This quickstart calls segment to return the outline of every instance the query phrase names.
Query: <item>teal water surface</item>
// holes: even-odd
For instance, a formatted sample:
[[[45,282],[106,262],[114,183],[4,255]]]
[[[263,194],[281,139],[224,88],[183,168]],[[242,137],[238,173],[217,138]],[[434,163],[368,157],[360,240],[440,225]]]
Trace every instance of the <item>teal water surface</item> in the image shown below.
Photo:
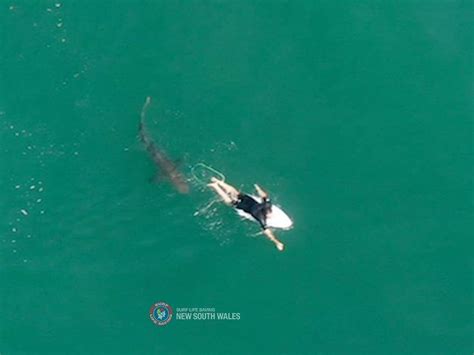
[[[470,354],[473,350],[472,238],[473,226],[472,152],[473,82],[473,3],[468,1],[60,1],[9,1],[0,3],[0,213],[0,354]],[[214,195],[191,179],[191,168],[201,161],[225,173],[227,181],[248,192],[258,182],[295,219],[293,230],[275,232],[287,247],[283,254],[257,233],[257,224],[241,221],[228,207],[212,202]],[[192,187],[190,195],[178,195],[168,183],[149,184],[156,169],[137,139],[138,115],[147,95],[154,99],[147,116],[149,128],[158,143],[181,167]],[[220,312],[240,312],[240,321],[173,321],[161,328],[149,320],[149,307],[160,300],[176,307],[211,307]]]

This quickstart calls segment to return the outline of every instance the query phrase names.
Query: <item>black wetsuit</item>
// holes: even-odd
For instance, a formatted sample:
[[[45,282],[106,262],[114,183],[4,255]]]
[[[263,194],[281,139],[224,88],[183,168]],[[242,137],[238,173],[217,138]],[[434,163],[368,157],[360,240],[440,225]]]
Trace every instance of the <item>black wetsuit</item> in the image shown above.
[[[261,203],[257,202],[255,199],[248,195],[240,193],[238,196],[238,200],[233,203],[235,208],[240,209],[249,214],[259,223],[262,229],[266,229],[266,218],[267,214],[271,211],[271,204],[268,199],[264,198]]]

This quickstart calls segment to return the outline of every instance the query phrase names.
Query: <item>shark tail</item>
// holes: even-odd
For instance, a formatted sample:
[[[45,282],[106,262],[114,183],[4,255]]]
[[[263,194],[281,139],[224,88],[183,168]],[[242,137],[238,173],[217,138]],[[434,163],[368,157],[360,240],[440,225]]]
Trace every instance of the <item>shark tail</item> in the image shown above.
[[[146,99],[141,111],[140,117],[139,130],[140,139],[146,144],[148,144],[149,139],[148,138],[145,131],[145,119],[148,108],[151,102],[151,97],[148,96]]]
[[[141,122],[143,125],[145,118],[146,114],[149,104],[150,106],[151,101],[151,97],[149,95],[146,99],[144,104],[142,108],[141,115],[140,113]]]

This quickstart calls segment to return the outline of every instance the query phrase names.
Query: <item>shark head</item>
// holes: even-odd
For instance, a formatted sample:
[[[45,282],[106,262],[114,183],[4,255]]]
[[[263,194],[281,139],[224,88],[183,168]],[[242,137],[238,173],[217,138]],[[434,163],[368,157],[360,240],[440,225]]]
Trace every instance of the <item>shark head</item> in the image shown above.
[[[185,194],[189,193],[189,186],[183,179],[179,179],[174,182],[174,184],[176,188],[181,194]]]
[[[174,170],[170,172],[168,177],[178,192],[182,194],[186,194],[189,193],[189,186],[185,179],[180,173],[177,169],[172,169]]]

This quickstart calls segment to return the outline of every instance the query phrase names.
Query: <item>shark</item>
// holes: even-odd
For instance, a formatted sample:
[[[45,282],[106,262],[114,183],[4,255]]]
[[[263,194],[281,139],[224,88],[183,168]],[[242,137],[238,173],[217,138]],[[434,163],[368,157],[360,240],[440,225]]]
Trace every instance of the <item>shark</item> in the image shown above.
[[[169,181],[179,193],[184,194],[189,193],[189,186],[184,177],[179,170],[175,162],[170,159],[163,150],[159,148],[157,144],[153,140],[147,130],[145,124],[145,118],[147,109],[151,102],[151,98],[147,97],[141,112],[139,127],[139,136],[141,141],[150,155],[155,164],[159,169],[159,178],[163,178]]]

